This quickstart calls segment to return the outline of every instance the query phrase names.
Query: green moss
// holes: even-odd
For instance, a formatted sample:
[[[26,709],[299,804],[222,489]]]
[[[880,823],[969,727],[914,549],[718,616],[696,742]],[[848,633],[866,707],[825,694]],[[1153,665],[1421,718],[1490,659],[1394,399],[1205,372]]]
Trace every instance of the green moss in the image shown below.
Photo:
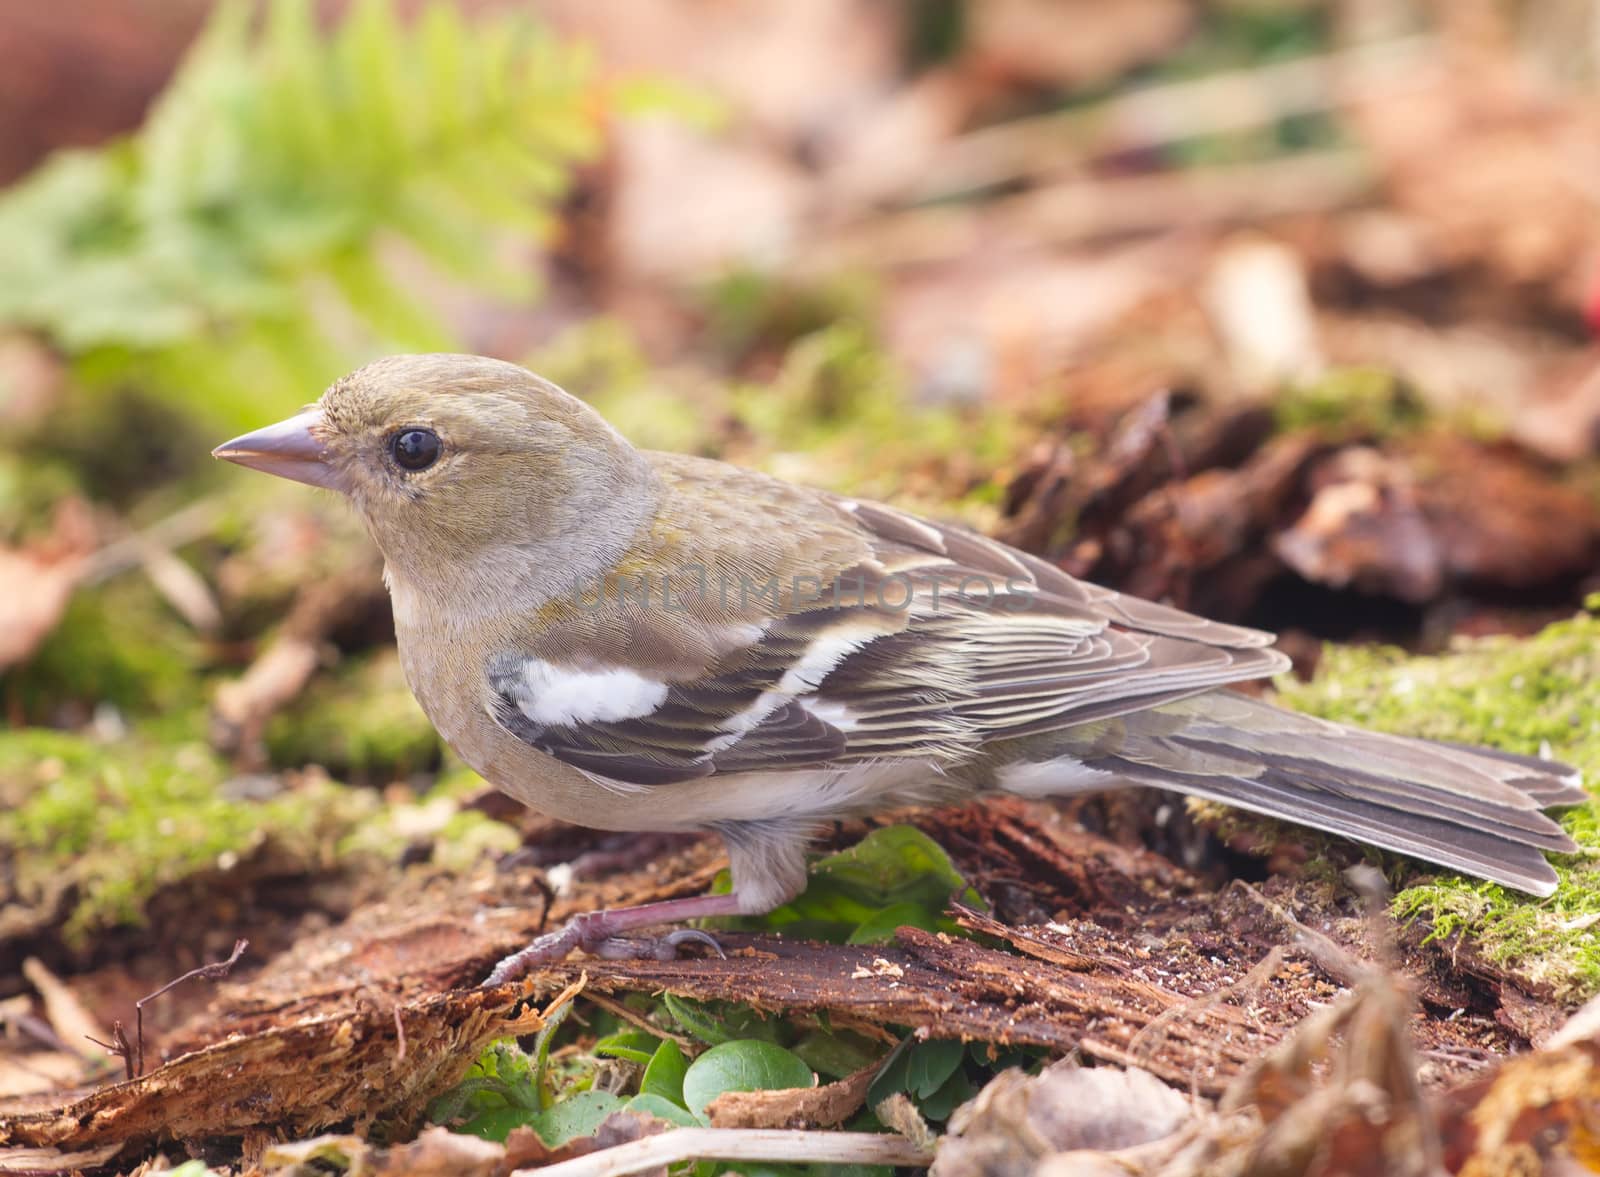
[[[34,721],[52,719],[62,704],[77,704],[87,708],[107,701],[132,716],[195,710],[203,706],[203,685],[193,668],[201,659],[201,642],[193,630],[170,610],[143,576],[129,573],[75,594],[63,618],[29,662],[3,676],[6,697],[20,704],[24,716]]]
[[[290,708],[271,719],[264,737],[273,763],[284,768],[316,763],[342,779],[381,784],[438,767],[441,751],[441,741],[407,687],[395,651],[388,649],[350,662],[333,675],[319,677]]]
[[[1020,450],[1031,426],[989,406],[957,404],[921,405],[908,396],[903,372],[864,325],[846,320],[808,335],[791,345],[770,385],[736,387],[731,393],[731,411],[744,430],[777,452],[736,456],[740,461],[760,465],[782,478],[835,490],[884,498],[945,517],[967,506],[975,488],[985,488],[992,474]],[[974,498],[994,497],[994,487]]]
[[[709,454],[719,451],[718,431],[727,421],[726,391],[709,381],[689,390],[655,372],[645,352],[625,324],[603,316],[576,324],[524,360],[525,365],[588,402],[636,446],[646,449]]]
[[[839,274],[816,280],[798,280],[775,272],[746,267],[730,271],[708,287],[703,298],[709,336],[737,357],[764,349],[782,349],[807,336],[844,322],[864,323],[873,319],[878,293],[875,282],[862,274]]]
[[[1330,437],[1372,436],[1386,437],[1415,428],[1424,418],[1423,408],[1390,371],[1368,368],[1334,369],[1313,382],[1286,388],[1275,401],[1274,414],[1280,430],[1309,429]]]
[[[323,860],[339,835],[369,820],[378,803],[371,795],[320,782],[261,802],[230,798],[223,788],[226,767],[201,743],[151,743],[139,736],[103,746],[81,736],[39,729],[0,733],[0,843],[13,855],[9,900],[25,907],[48,905],[68,894],[74,899],[63,929],[69,942],[82,943],[94,931],[118,924],[139,923],[151,894],[196,874],[229,870],[272,839],[310,864]]]
[[[453,814],[436,839],[430,861],[434,867],[458,874],[466,873],[486,857],[499,857],[518,850],[522,843],[521,835],[512,827],[477,811],[464,810]]]
[[[0,538],[10,540],[22,535],[46,531],[54,508],[62,499],[82,492],[83,475],[66,462],[30,450],[25,444],[8,452],[0,453]]]
[[[1549,627],[1527,640],[1491,639],[1464,643],[1442,657],[1410,657],[1390,649],[1330,648],[1314,682],[1281,685],[1285,703],[1328,718],[1381,730],[1536,754],[1545,751],[1580,768],[1593,789],[1600,772],[1600,598],[1588,601],[1589,612]],[[1429,920],[1436,938],[1466,936],[1487,959],[1568,999],[1600,990],[1600,940],[1593,931],[1600,918],[1600,822],[1592,804],[1566,810],[1561,822],[1581,848],[1577,854],[1552,856],[1561,884],[1550,899],[1534,899],[1493,884],[1445,874],[1399,891],[1393,905],[1397,916]]]

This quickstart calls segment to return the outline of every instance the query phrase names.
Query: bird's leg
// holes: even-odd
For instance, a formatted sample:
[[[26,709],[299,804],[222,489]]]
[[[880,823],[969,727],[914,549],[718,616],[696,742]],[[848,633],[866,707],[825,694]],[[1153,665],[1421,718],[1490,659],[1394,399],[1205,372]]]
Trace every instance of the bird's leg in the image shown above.
[[[611,959],[648,958],[672,960],[678,945],[687,942],[702,942],[721,955],[720,947],[710,934],[694,929],[680,929],[652,939],[622,938],[624,934],[645,927],[694,919],[739,914],[743,908],[737,892],[666,900],[635,906],[578,914],[558,930],[539,937],[520,950],[502,959],[481,985],[491,987],[516,980],[540,966],[562,960],[575,948]]]
[[[679,929],[653,939],[625,938],[624,934],[645,927],[700,918],[767,913],[801,892],[806,880],[805,849],[813,826],[804,819],[770,819],[766,820],[717,823],[713,828],[722,836],[728,850],[734,887],[729,893],[697,896],[579,914],[558,930],[539,937],[524,948],[500,961],[483,984],[486,988],[518,979],[537,967],[563,959],[575,948],[613,959],[640,958],[673,959],[678,945],[689,941],[705,944],[721,955],[716,939],[696,929]]]

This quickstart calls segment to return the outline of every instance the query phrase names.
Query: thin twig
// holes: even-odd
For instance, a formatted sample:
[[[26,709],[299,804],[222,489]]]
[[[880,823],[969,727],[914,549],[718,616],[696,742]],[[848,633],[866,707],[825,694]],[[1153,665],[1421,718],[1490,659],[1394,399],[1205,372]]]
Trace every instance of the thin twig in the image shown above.
[[[597,991],[586,994],[586,999],[595,1005],[637,1026],[651,1035],[672,1040],[688,1055],[692,1056],[702,1048],[691,1038],[664,1029],[648,1020],[645,1016],[603,993]]]
[[[183,974],[135,1002],[136,1014],[137,1068],[128,1075],[132,1078],[144,1074],[144,1061],[143,1009],[146,1004],[159,998],[177,986],[192,979],[219,980],[226,977],[248,947],[248,939],[237,939],[230,957],[222,961],[205,964]],[[121,1035],[121,1027],[119,1022],[115,1027],[117,1035]],[[126,1046],[126,1038],[121,1040]]]
[[[1425,65],[1438,57],[1437,41],[1422,37],[1361,47],[1324,56],[1310,56],[1136,89],[1087,107],[1021,118],[971,131],[950,141],[924,168],[909,199],[921,202],[1060,172],[1065,166],[1202,137],[1247,132],[1291,117],[1342,109],[1380,88],[1393,90],[1399,83],[1427,85]]]
[[[188,545],[213,533],[224,515],[218,500],[208,499],[186,507],[140,531],[124,536],[105,545],[89,556],[83,567],[81,583],[91,586],[141,564],[151,549],[170,551]]]
[[[933,1155],[899,1135],[831,1131],[748,1129],[680,1128],[541,1168],[518,1170],[511,1177],[620,1177],[690,1160],[751,1161],[882,1165],[927,1167]]]
[[[1286,907],[1246,883],[1236,882],[1233,886],[1238,887],[1267,911],[1284,923],[1295,933],[1296,947],[1301,949],[1322,969],[1348,987],[1357,987],[1373,975],[1373,967],[1360,959],[1330,937],[1304,924]]]
[[[112,1041],[108,1043],[88,1035],[84,1035],[87,1040],[105,1049],[111,1056],[123,1058],[125,1075],[128,1080],[136,1078],[134,1049],[127,1039],[123,1023],[119,1020],[113,1022]],[[141,1070],[142,1068],[142,1050],[141,1053]]]

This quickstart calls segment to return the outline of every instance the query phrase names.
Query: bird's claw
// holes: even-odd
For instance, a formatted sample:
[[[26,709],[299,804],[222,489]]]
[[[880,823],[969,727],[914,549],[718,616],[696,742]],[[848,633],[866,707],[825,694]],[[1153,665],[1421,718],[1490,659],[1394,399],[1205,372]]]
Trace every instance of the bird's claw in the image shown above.
[[[720,958],[726,957],[716,937],[697,929],[678,929],[656,937],[633,938],[613,935],[606,924],[604,911],[579,915],[557,931],[540,936],[521,949],[499,961],[480,987],[490,988],[516,981],[541,966],[558,962],[577,949],[608,959],[652,959],[663,962],[676,959],[679,946],[686,943],[698,943],[707,947]]]
[[[697,929],[679,929],[657,937],[638,938],[624,937],[612,937],[589,949],[593,954],[605,959],[652,959],[663,962],[676,959],[678,946],[687,943],[696,943],[704,945],[719,958],[726,959],[720,943],[710,934]]]

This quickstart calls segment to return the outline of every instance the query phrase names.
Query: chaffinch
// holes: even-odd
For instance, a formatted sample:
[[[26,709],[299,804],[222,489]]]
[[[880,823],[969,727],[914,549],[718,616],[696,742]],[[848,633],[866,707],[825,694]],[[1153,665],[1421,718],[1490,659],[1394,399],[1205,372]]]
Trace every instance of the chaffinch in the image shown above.
[[[1354,730],[1218,688],[1286,670],[1269,633],[1219,623],[1072,578],[1048,563],[967,531],[702,458],[636,450],[584,403],[516,365],[474,356],[424,355],[381,359],[333,384],[311,410],[218,447],[215,456],[347,495],[385,557],[401,660],[411,689],[444,738],[485,779],[537,810],[580,825],[616,830],[716,830],[730,853],[732,892],[585,914],[501,963],[490,982],[507,980],[570,951],[640,952],[627,933],[656,923],[768,911],[802,890],[807,843],[820,823],[911,803],[945,803],[995,791],[1039,798],[1123,784],[1156,786],[1300,823],[1544,896],[1557,881],[1542,852],[1576,849],[1542,808],[1587,800],[1574,770],[1551,761]],[[702,933],[680,931],[650,944],[661,954]]]

